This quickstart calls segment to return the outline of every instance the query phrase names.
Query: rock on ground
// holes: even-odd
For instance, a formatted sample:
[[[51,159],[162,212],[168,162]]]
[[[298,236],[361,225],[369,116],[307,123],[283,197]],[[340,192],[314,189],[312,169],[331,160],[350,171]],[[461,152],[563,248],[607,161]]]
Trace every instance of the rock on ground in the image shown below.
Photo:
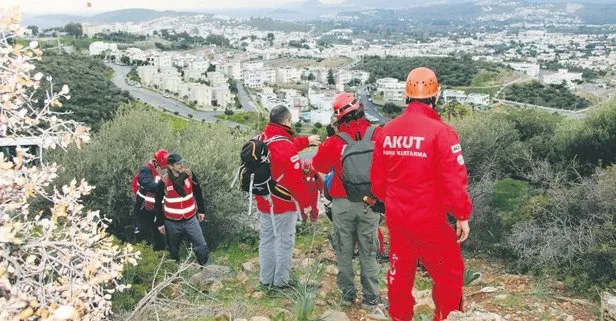
[[[449,321],[506,321],[503,317],[493,313],[473,311],[474,312],[468,312],[464,313],[460,312],[452,312],[446,320]]]
[[[249,320],[251,321],[272,321],[269,318],[261,316],[256,316],[258,317],[254,317]]]
[[[613,295],[605,291],[602,295],[601,309],[603,317],[603,321],[616,321],[616,296]]]
[[[350,321],[349,317],[343,312],[333,311],[329,311],[325,312],[321,318],[322,321]]]
[[[242,267],[243,271],[250,272],[254,270],[255,269],[255,265],[251,262],[250,261],[242,264]]]
[[[212,284],[217,281],[225,279],[229,277],[231,273],[231,268],[227,266],[213,265],[207,265],[198,273],[194,274],[191,278],[192,282],[203,288],[205,286]]]

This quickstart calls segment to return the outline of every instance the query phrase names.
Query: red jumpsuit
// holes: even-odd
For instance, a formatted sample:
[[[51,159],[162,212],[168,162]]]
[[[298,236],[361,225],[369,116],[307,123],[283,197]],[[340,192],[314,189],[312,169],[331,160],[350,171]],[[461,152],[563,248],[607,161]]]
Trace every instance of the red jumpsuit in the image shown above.
[[[319,212],[318,207],[319,193],[323,193],[324,184],[318,172],[311,168],[307,173],[303,170],[303,179],[308,191],[311,207],[311,222],[317,222]],[[302,210],[302,218],[304,222],[307,220],[307,216]]]
[[[422,262],[434,281],[433,296],[436,308],[434,321],[445,320],[451,311],[462,310],[464,265],[455,230],[447,223],[447,213],[451,213],[459,221],[468,220],[472,210],[470,199],[467,191],[468,177],[458,137],[454,130],[443,122],[432,107],[413,101],[404,114],[387,124],[375,144],[371,176],[373,194],[386,203],[386,220],[390,234],[390,268],[388,275],[389,314],[394,321],[412,321],[414,301],[412,291],[418,260]]]

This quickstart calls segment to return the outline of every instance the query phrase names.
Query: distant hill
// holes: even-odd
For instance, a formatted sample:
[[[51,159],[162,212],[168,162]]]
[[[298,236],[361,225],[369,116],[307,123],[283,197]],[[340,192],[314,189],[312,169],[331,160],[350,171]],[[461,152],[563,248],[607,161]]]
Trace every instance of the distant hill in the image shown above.
[[[112,11],[96,15],[87,20],[98,23],[139,22],[152,20],[163,17],[178,16],[187,16],[196,15],[199,13],[191,12],[164,11],[160,11],[145,9],[127,9],[123,10]]]
[[[126,9],[102,13],[89,17],[73,15],[52,14],[48,15],[42,15],[30,17],[25,17],[25,24],[28,25],[33,24],[45,28],[56,27],[64,25],[70,22],[105,23],[115,23],[136,22],[140,22],[152,20],[163,17],[178,16],[186,16],[202,14],[204,13],[169,11],[160,11],[145,9]]]

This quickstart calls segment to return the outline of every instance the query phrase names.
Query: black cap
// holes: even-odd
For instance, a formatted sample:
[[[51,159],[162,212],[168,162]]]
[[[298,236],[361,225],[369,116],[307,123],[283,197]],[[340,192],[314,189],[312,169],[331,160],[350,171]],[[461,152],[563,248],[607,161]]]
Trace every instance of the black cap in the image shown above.
[[[183,159],[179,154],[175,153],[170,153],[167,159],[168,164],[171,165],[177,164],[181,164],[183,163]]]

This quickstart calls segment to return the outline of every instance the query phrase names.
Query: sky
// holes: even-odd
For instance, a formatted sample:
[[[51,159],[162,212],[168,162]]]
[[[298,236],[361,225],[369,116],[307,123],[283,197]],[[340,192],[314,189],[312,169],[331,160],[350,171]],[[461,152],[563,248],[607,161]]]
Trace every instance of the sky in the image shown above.
[[[96,13],[121,9],[138,8],[143,8],[157,10],[180,10],[231,9],[257,7],[273,7],[284,4],[303,2],[303,0],[196,0],[0,0],[0,2],[10,5],[19,4],[24,12],[28,14],[34,13],[38,14],[53,13]],[[344,0],[321,0],[321,3],[328,4],[333,4],[340,3]],[[91,3],[92,7],[87,9],[87,2]]]

